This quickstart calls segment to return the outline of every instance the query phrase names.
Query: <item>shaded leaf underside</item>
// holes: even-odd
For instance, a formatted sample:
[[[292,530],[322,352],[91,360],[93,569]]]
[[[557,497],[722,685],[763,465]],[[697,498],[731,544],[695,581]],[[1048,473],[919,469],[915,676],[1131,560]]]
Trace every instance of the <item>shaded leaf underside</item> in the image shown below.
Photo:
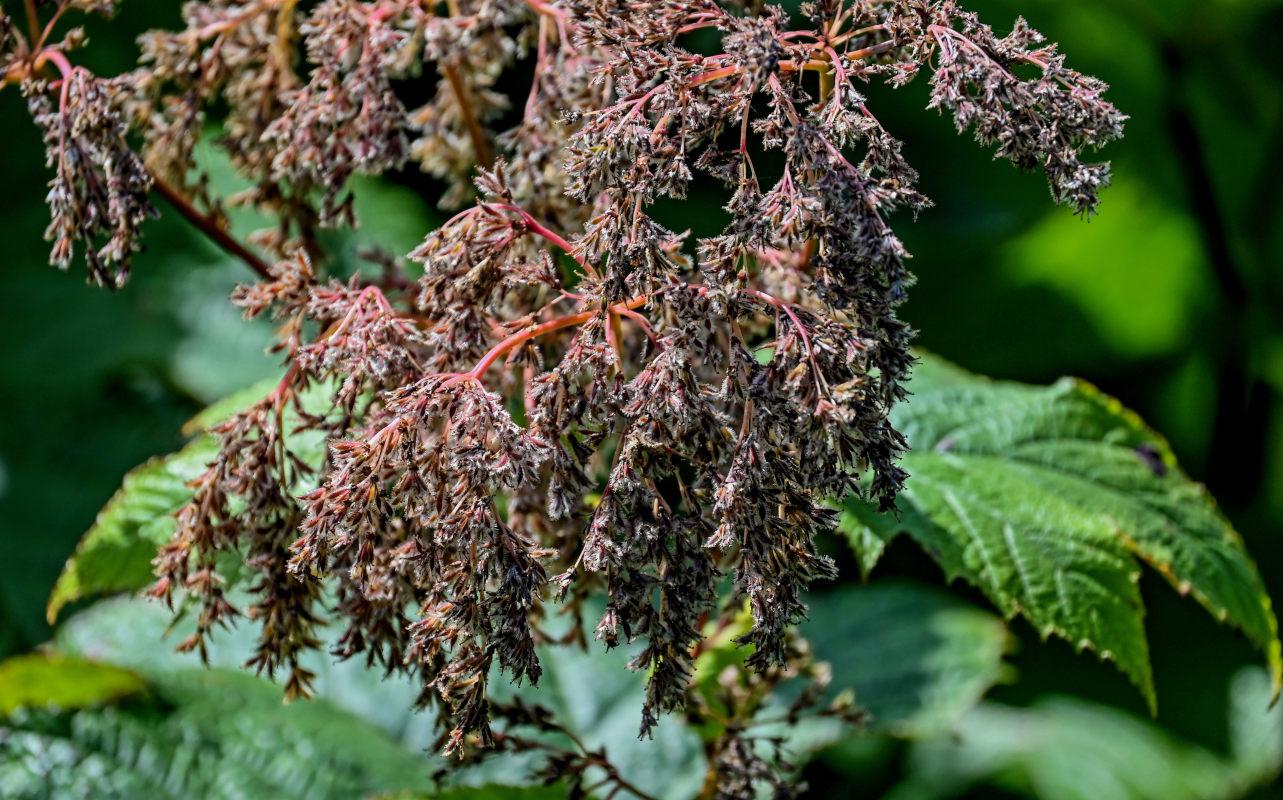
[[[802,633],[812,642],[817,657],[832,664],[832,687],[854,690],[857,703],[870,713],[870,730],[906,737],[925,738],[947,732],[1007,671],[1003,659],[1009,643],[1006,628],[993,614],[971,606],[945,590],[901,582],[881,582],[868,586],[848,586],[810,598],[809,621],[802,625]]]
[[[1151,706],[1155,703],[1139,592],[1140,560],[1159,571],[1181,592],[1190,594],[1219,619],[1238,628],[1265,651],[1276,690],[1283,675],[1275,617],[1261,579],[1239,537],[1205,491],[1181,472],[1166,442],[1121,405],[1084,382],[1065,379],[1047,388],[991,381],[927,355],[910,385],[914,396],[894,414],[912,449],[903,462],[911,476],[901,500],[901,520],[874,514],[858,500],[848,501],[843,523],[866,573],[876,562],[888,540],[906,532],[936,558],[950,579],[962,578],[978,587],[1007,617],[1025,616],[1044,637],[1055,634],[1115,662],[1137,685]]]
[[[173,515],[189,501],[194,493],[187,483],[203,474],[219,452],[216,437],[202,431],[187,446],[172,454],[152,458],[126,475],[120,488],[99,513],[93,526],[83,537],[59,577],[47,603],[46,616],[51,625],[67,604],[96,595],[138,590],[152,581],[151,563],[158,549],[173,537],[176,523]],[[217,401],[199,413],[183,428],[188,434],[205,430],[261,400],[278,382],[269,379]],[[286,436],[291,450],[308,464],[319,465],[324,452],[324,439],[314,431]],[[319,386],[311,388],[302,399],[308,410],[323,410],[323,398],[329,395],[329,387]],[[285,416],[287,431],[291,431],[298,417],[291,406]]]
[[[139,798],[351,798],[374,792],[432,788],[427,762],[419,755],[400,748],[377,729],[323,701],[282,705],[278,687],[251,676],[226,670],[196,668],[132,678],[131,696],[122,695],[123,668],[33,655],[44,662],[24,664],[24,675],[52,689],[73,681],[101,691],[80,691],[74,702],[66,702],[67,686],[0,719],[0,782],[6,798],[87,797],[132,799]]]

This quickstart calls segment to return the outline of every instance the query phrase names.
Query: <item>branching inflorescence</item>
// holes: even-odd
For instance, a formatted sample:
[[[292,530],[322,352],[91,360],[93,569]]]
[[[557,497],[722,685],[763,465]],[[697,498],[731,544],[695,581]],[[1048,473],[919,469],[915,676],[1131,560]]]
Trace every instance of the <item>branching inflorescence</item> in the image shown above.
[[[215,429],[221,449],[156,562],[155,596],[193,595],[202,612],[192,646],[238,611],[224,594],[218,557],[237,552],[259,576],[247,614],[264,621],[257,667],[289,670],[289,692],[306,693],[310,676],[297,664],[326,618],[346,625],[336,652],[417,676],[449,722],[448,751],[494,743],[486,686],[497,668],[516,681],[537,682],[549,610],[599,608],[596,637],[608,647],[643,640],[632,665],[649,676],[641,731],[690,700],[693,660],[708,625],[749,608],[748,667],[768,673],[788,666],[807,585],[834,572],[814,541],[835,523],[826,501],[862,492],[889,510],[906,476],[897,464],[905,442],[887,419],[911,367],[910,329],[896,314],[913,279],[890,216],[927,206],[897,139],[869,112],[859,86],[876,79],[899,86],[928,71],[933,106],[1019,167],[1044,170],[1056,201],[1091,216],[1109,165],[1082,162],[1083,153],[1120,136],[1124,117],[1101,96],[1106,86],[1076,72],[1022,20],[1002,39],[951,0],[821,0],[788,15],[778,7],[695,0],[322,0],[207,0],[183,5],[184,31],[146,34],[140,69],[108,80],[69,63],[77,35],[51,44],[49,29],[72,6],[110,12],[109,3],[32,2],[29,34],[6,18],[5,82],[22,86],[50,153],[53,263],[66,267],[78,242],[95,282],[122,284],[154,186],[186,216],[261,274],[233,296],[249,316],[268,313],[280,322],[287,374],[270,397]],[[348,178],[416,166],[449,184],[441,204],[464,208],[409,254],[423,276],[342,283],[317,276],[319,227],[355,224]],[[278,262],[272,267],[227,235],[222,200],[210,196],[193,152],[210,124],[250,189],[227,201],[259,208],[279,223],[252,239]],[[691,243],[651,215],[658,200],[682,197],[699,172],[725,184],[729,223],[721,234]],[[290,441],[310,428],[331,443],[317,474],[294,454]],[[516,64],[534,74],[526,97],[510,97],[495,89]],[[422,108],[403,106],[402,86],[433,85]],[[325,410],[305,409],[299,398],[318,385],[330,391]],[[728,740],[718,757],[751,761]]]

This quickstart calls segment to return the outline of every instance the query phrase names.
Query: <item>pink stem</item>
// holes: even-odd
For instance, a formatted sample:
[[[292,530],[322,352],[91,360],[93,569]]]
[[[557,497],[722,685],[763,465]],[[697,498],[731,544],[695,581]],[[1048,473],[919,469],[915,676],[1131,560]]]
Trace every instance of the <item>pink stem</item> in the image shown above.
[[[598,311],[585,311],[550,320],[525,329],[506,338],[492,347],[468,373],[443,373],[438,376],[450,378],[439,387],[445,388],[465,381],[479,383],[486,370],[502,357],[520,345],[541,335],[582,324],[597,315]],[[798,332],[818,381],[822,380],[810,341],[800,319],[792,309],[790,304],[764,292],[745,288],[745,293],[783,311],[789,318]],[[628,316],[641,325],[658,345],[660,343],[641,315],[631,313],[652,297],[670,289],[662,289],[657,292],[646,294],[609,306],[607,312]],[[709,292],[709,287],[697,284],[685,284],[678,287],[695,291],[699,296]]]
[[[57,67],[64,79],[69,78],[74,71],[74,68],[66,57],[61,51],[54,49],[47,49],[42,50],[34,65],[37,71],[46,61],[51,62]]]
[[[526,211],[517,206],[506,203],[487,203],[482,206],[491,209],[497,208],[510,211],[519,215],[522,221],[529,230],[550,242],[567,253],[593,278],[598,278],[599,276],[595,268],[576,252],[573,246],[561,236],[540,223]]]
[[[40,37],[38,42],[33,43],[33,48],[42,48],[52,32],[53,28],[65,12],[70,6],[69,0],[62,0],[59,5],[54,14],[45,27]]]
[[[631,309],[626,309],[618,312],[621,316],[627,317],[641,327],[643,331],[659,351],[663,351],[664,347],[651,326],[644,316]]]

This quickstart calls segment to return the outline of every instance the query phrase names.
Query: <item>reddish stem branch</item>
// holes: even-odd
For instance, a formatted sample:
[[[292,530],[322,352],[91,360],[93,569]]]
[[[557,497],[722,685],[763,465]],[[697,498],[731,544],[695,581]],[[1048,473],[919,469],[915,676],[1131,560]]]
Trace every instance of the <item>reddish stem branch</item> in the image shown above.
[[[729,66],[707,72],[691,80],[687,85],[688,88],[694,87],[709,82],[723,78],[741,74],[743,71],[742,67],[736,66]]]
[[[272,275],[268,264],[228,233],[212,216],[202,213],[180,192],[153,171],[149,170],[155,191],[185,219],[226,252],[242,261],[264,280],[272,280]],[[62,88],[60,104],[64,113],[69,81],[75,70],[63,53],[56,49],[49,48],[42,51],[32,64],[32,71],[38,71],[47,63],[53,63],[62,75]]]
[[[576,50],[571,41],[567,29],[567,17],[565,11],[541,0],[525,0],[526,4],[533,10],[540,14],[553,19],[557,27],[560,41],[569,53],[574,54]]]
[[[518,214],[528,230],[543,238],[568,254],[593,278],[600,277],[595,268],[563,237],[542,224],[526,211],[518,206],[507,203],[486,203],[481,206],[487,210],[498,208]]]
[[[63,53],[56,49],[49,48],[41,51],[35,60],[32,68],[32,72],[38,73],[47,62],[53,63],[57,68],[64,79],[70,78],[75,69]]]
[[[59,6],[44,28],[39,40],[33,45],[33,49],[38,49],[43,48],[57,23],[70,6],[69,0],[61,0]]]
[[[242,261],[264,280],[272,280],[272,274],[268,264],[233,237],[212,217],[201,212],[184,196],[160,177],[152,172],[154,190],[185,219],[204,234],[221,249]]]
[[[849,60],[858,60],[873,55],[879,54],[893,49],[898,46],[895,42],[890,41],[886,41],[878,44],[845,53],[845,57]],[[825,48],[831,51],[833,48]]]
[[[267,397],[271,399],[274,412],[277,416],[279,426],[284,405],[292,393],[292,385],[300,370],[298,361],[294,360],[291,364],[276,387]]]
[[[942,36],[948,37],[968,47],[984,57],[996,66],[1013,81],[1020,80],[997,57],[963,34],[951,28],[939,25],[929,25],[928,30],[943,47],[944,43]],[[1045,71],[1048,67],[1047,61],[1029,54],[1017,53],[1015,57]],[[1061,82],[1068,86],[1072,86],[1062,79]]]
[[[660,352],[664,351],[664,346],[645,317],[634,310],[626,309],[618,312],[619,316],[625,317],[636,323]]]
[[[215,22],[195,30],[195,38],[203,40],[232,30],[255,16],[272,7],[288,3],[292,5],[295,0],[263,0],[250,6],[242,13],[233,17]]]
[[[797,331],[802,342],[818,386],[827,389],[822,373],[819,368],[809,337],[801,321],[789,304],[764,292],[748,289],[746,293],[758,298],[772,306],[784,312],[788,317]]]
[[[551,320],[526,329],[510,336],[490,349],[472,370],[466,373],[452,375],[441,388],[465,381],[479,382],[481,377],[494,362],[525,342],[547,333],[582,324],[597,315],[598,311],[586,311]],[[616,313],[637,308],[645,303],[651,295],[643,295],[609,307],[609,311]]]
[[[535,325],[511,335],[492,347],[471,370],[465,373],[443,373],[439,376],[448,378],[441,388],[467,381],[479,383],[486,370],[502,357],[526,342],[545,334],[583,324],[600,312],[593,310],[567,315]],[[760,300],[786,314],[797,330],[812,366],[820,380],[819,370],[809,338],[801,321],[789,303],[762,291],[747,289],[743,293]],[[656,295],[671,290],[666,288],[611,305],[606,310],[608,314],[626,316],[639,324],[658,346],[658,339],[643,317],[634,311]],[[673,288],[689,289],[701,296],[709,291],[709,287],[697,284],[684,284]]]

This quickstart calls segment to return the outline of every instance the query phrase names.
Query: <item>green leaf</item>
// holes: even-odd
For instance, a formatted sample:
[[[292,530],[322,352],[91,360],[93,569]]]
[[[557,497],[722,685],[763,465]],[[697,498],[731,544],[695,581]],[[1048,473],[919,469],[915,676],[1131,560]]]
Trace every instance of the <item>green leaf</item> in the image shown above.
[[[269,394],[279,383],[279,378],[269,378],[255,383],[215,401],[199,412],[183,425],[182,432],[188,436],[201,434],[207,429],[228,419],[235,414],[248,408]]]
[[[591,749],[604,748],[625,778],[657,797],[674,798],[692,797],[701,787],[706,767],[699,738],[676,717],[664,717],[653,740],[637,739],[646,676],[628,670],[625,665],[634,654],[622,647],[609,652],[555,646],[539,650],[544,672],[537,687],[515,688],[497,674],[492,683],[492,695],[504,700],[519,690],[524,702],[546,706]],[[192,620],[181,620],[170,630],[173,615],[159,604],[123,597],[102,601],[70,618],[58,631],[56,645],[65,653],[135,669],[149,677],[190,670],[200,662],[194,654],[174,652],[171,644],[187,636]],[[422,687],[401,676],[386,676],[381,669],[366,670],[362,659],[337,662],[325,652],[305,654],[303,665],[315,674],[316,696],[378,727],[408,752],[426,752],[425,763],[438,770],[450,765],[432,750],[436,735],[433,713],[413,710]],[[468,785],[527,784],[530,768],[539,764],[537,756],[502,753],[457,773],[452,777]],[[239,667],[253,651],[257,632],[254,625],[243,622],[211,638],[208,661],[216,667]],[[273,687],[279,701],[280,687]]]
[[[587,651],[572,647],[544,647],[539,653],[544,672],[536,690],[520,690],[523,700],[547,707],[558,721],[566,725],[591,749],[603,748],[625,778],[654,797],[669,798],[694,797],[703,783],[707,765],[699,738],[677,715],[662,717],[651,738],[638,739],[647,675],[626,668],[642,643],[606,651],[600,643],[591,642]],[[515,767],[500,760],[488,766],[489,771],[472,778],[494,783],[511,783]],[[515,689],[506,681],[494,681],[497,697]]]
[[[1260,576],[1237,534],[1202,487],[1182,473],[1165,441],[1114,400],[1084,382],[1066,379],[1048,387],[989,381],[927,355],[910,383],[914,396],[893,415],[913,448],[903,461],[911,477],[900,502],[904,512],[898,524],[876,519],[857,501],[848,503],[842,524],[867,569],[875,563],[881,546],[899,531],[907,532],[935,557],[951,579],[960,577],[979,587],[1007,617],[1025,616],[1044,637],[1055,634],[1113,661],[1135,682],[1152,706],[1155,701],[1138,586],[1139,560],[1159,571],[1181,592],[1191,594],[1219,619],[1244,631],[1266,654],[1276,694],[1283,674],[1276,620]]]
[[[141,691],[144,686],[143,679],[135,672],[108,665],[43,653],[34,653],[10,658],[0,663],[0,718],[23,708],[49,708],[69,710],[117,700]]]
[[[848,498],[840,514],[838,530],[845,535],[855,554],[861,573],[862,580],[867,581],[873,569],[881,558],[887,546],[903,529],[920,527],[927,528],[931,525],[930,520],[920,514],[914,505],[900,502],[899,516],[877,512],[874,508],[856,497]]]
[[[126,475],[120,488],[99,513],[94,525],[83,537],[61,573],[48,600],[46,615],[51,625],[67,604],[93,595],[139,590],[152,580],[151,562],[160,546],[169,541],[175,530],[173,515],[193,497],[188,482],[204,473],[218,451],[215,437],[201,432],[193,441],[174,454],[152,458]],[[261,400],[278,382],[271,379],[237,392],[212,404],[193,418],[184,429],[189,433],[204,430]],[[309,464],[319,465],[324,451],[324,439],[313,431],[288,436],[290,448]],[[323,397],[328,397],[329,387],[320,386],[311,388],[302,400],[308,409],[322,408]],[[287,431],[293,423],[296,413],[291,407],[286,414]]]
[[[1005,672],[1002,657],[1009,639],[999,618],[969,606],[943,591],[908,584],[877,584],[867,587],[850,587],[811,598],[812,619],[803,632],[812,637],[819,657],[832,662],[834,690],[855,689],[857,702],[871,709],[874,729],[909,736],[924,736],[951,726]],[[706,769],[698,736],[676,718],[665,717],[654,740],[637,741],[644,676],[625,669],[631,654],[623,647],[609,653],[548,647],[540,652],[545,672],[537,688],[521,689],[523,700],[547,707],[591,748],[603,747],[626,778],[658,797],[692,797],[699,789]],[[65,652],[133,668],[151,676],[184,671],[197,662],[194,654],[173,652],[164,635],[172,617],[163,607],[136,599],[118,598],[104,601],[72,617],[58,632],[57,646]],[[366,671],[359,660],[337,663],[322,653],[309,654],[305,666],[316,673],[317,695],[377,726],[411,752],[430,748],[434,737],[432,716],[411,711],[418,688],[402,677],[385,678],[381,671]],[[524,782],[534,760],[504,753],[460,774],[467,783],[507,784]],[[230,667],[243,663],[254,644],[254,626],[243,623],[213,638],[209,653],[211,664]],[[799,758],[843,732],[821,726],[813,731],[788,731],[794,755]],[[191,621],[183,619],[169,635],[170,641],[182,640]],[[516,690],[496,678],[493,691],[503,697]],[[723,646],[732,656],[743,652],[726,639]]]
[[[801,630],[812,641],[817,657],[832,664],[834,690],[854,688],[857,703],[871,713],[871,730],[907,737],[928,737],[948,731],[1007,672],[1003,659],[1010,638],[1000,618],[968,605],[945,591],[907,583],[876,583],[866,587],[848,586],[810,599],[809,620]]]
[[[456,787],[429,794],[413,792],[400,792],[375,796],[374,800],[564,800],[568,795],[567,789],[559,785],[530,787],[518,787],[503,785],[488,785],[476,787]]]
[[[906,764],[907,781],[886,795],[893,800],[931,800],[962,795],[987,796],[981,786],[993,786],[1012,793],[1048,800],[1215,800],[1246,796],[1253,788],[1270,784],[1283,768],[1283,708],[1267,711],[1270,695],[1269,678],[1258,668],[1238,674],[1231,687],[1231,731],[1251,731],[1250,753],[1234,751],[1227,757],[1173,737],[1155,725],[1117,709],[1074,698],[1049,696],[1024,709],[985,702],[965,717],[950,736],[912,746]]]
[[[345,800],[372,792],[430,788],[428,762],[420,755],[405,750],[371,725],[321,700],[282,705],[278,686],[234,671],[197,668],[150,678],[147,696],[121,704],[66,713],[46,712],[17,713],[0,723],[0,783],[8,800],[56,797],[132,798],[296,798]]]
[[[186,483],[204,472],[217,451],[216,441],[210,436],[201,436],[178,452],[167,456],[152,458],[125,476],[122,486],[99,513],[94,525],[84,536],[58,578],[48,602],[46,614],[51,625],[64,605],[94,594],[137,590],[151,581],[151,562],[159,548],[173,536],[175,522],[171,515],[184,505],[192,494]]]
[[[1271,702],[1270,677],[1261,669],[1243,669],[1232,678],[1230,686],[1230,755],[1236,773],[1244,782],[1253,785],[1266,785],[1278,779],[1283,772],[1283,705]]]

